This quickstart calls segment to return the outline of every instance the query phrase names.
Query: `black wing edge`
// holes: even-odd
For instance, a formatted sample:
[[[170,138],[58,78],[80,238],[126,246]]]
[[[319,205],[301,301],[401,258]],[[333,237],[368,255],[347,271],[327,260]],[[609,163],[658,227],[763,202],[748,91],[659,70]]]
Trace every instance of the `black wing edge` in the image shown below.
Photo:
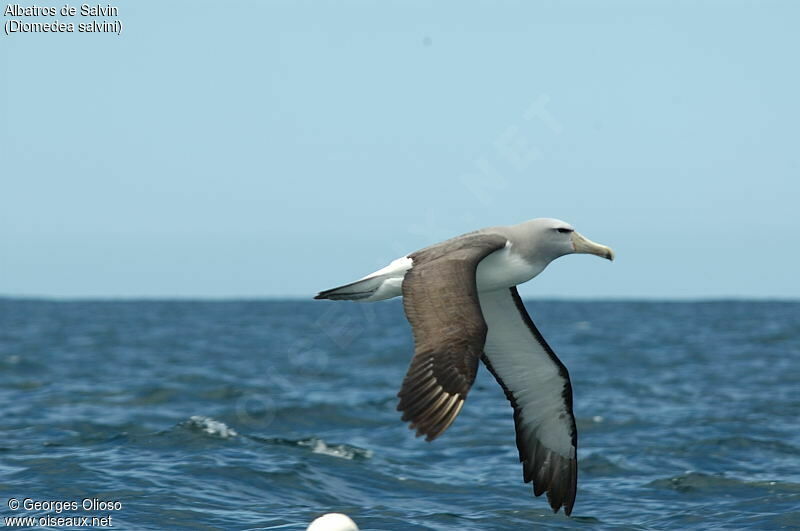
[[[502,388],[514,411],[516,443],[523,468],[524,483],[533,482],[533,493],[537,497],[546,492],[549,504],[556,514],[563,506],[566,515],[571,516],[577,492],[577,458],[566,458],[546,448],[535,440],[529,442],[521,428],[521,410],[511,392],[495,371],[487,357],[483,354],[482,361]],[[577,450],[577,429],[573,412],[572,388],[568,371],[545,340],[531,319],[515,287],[510,287],[510,293],[521,316],[535,338],[558,368],[560,376],[566,381],[562,395],[570,415],[572,445]],[[566,477],[566,481],[557,481]]]

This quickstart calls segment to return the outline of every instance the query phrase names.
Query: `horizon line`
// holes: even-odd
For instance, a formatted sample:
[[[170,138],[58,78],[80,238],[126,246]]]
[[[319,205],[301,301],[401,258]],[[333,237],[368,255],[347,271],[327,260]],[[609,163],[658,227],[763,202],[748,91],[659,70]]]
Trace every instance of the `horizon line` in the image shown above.
[[[91,296],[17,295],[10,295],[0,294],[0,302],[12,301],[23,302],[204,302],[228,303],[233,302],[313,302],[313,296],[272,296],[268,295],[250,296],[184,296],[180,295],[170,296],[117,296],[113,295]],[[729,295],[709,296],[664,297],[652,296],[589,296],[583,297],[561,296],[550,296],[546,295],[538,297],[522,296],[524,301],[588,302],[655,302],[678,303],[739,302],[767,302],[800,303],[800,297],[754,296]]]

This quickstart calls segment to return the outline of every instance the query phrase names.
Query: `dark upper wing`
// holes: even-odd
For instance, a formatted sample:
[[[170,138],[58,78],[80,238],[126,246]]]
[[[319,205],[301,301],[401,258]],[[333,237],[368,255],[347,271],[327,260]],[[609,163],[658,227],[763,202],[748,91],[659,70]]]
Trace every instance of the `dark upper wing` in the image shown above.
[[[413,265],[404,277],[402,290],[405,313],[412,327],[415,343],[415,353],[398,395],[400,399],[398,410],[403,411],[403,421],[410,421],[410,427],[417,430],[417,436],[424,434],[430,442],[446,430],[458,414],[475,377],[478,361],[482,354],[487,331],[478,300],[475,275],[478,264],[483,258],[506,245],[507,239],[499,234],[469,234],[411,254]]]
[[[553,510],[558,511],[563,505],[566,515],[570,514],[575,501],[577,482],[577,431],[572,409],[572,388],[567,370],[543,338],[528,315],[516,289],[512,287],[509,291],[505,289],[480,294],[480,303],[488,331],[485,349],[484,362],[503,388],[514,409],[516,439],[525,482],[533,481],[534,494],[539,497],[544,491]]]

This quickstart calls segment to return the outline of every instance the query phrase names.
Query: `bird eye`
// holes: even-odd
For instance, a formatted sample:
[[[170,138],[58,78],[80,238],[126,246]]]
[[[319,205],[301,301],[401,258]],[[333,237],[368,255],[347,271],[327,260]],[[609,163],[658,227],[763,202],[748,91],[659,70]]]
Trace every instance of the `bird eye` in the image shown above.
[[[570,233],[575,231],[573,229],[565,228],[557,228],[556,230],[560,233],[565,234]]]

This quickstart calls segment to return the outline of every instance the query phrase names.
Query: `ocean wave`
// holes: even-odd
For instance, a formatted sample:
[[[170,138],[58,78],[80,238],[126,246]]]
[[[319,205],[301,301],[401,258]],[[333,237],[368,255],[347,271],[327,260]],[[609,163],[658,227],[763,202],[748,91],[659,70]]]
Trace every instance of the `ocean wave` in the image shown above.
[[[686,473],[671,477],[654,480],[647,484],[648,487],[671,489],[680,492],[717,491],[722,488],[727,489],[746,488],[750,489],[755,487],[778,491],[791,492],[800,492],[800,485],[795,483],[778,481],[766,481],[762,480],[752,481],[721,475],[700,473],[702,472],[687,471]]]

